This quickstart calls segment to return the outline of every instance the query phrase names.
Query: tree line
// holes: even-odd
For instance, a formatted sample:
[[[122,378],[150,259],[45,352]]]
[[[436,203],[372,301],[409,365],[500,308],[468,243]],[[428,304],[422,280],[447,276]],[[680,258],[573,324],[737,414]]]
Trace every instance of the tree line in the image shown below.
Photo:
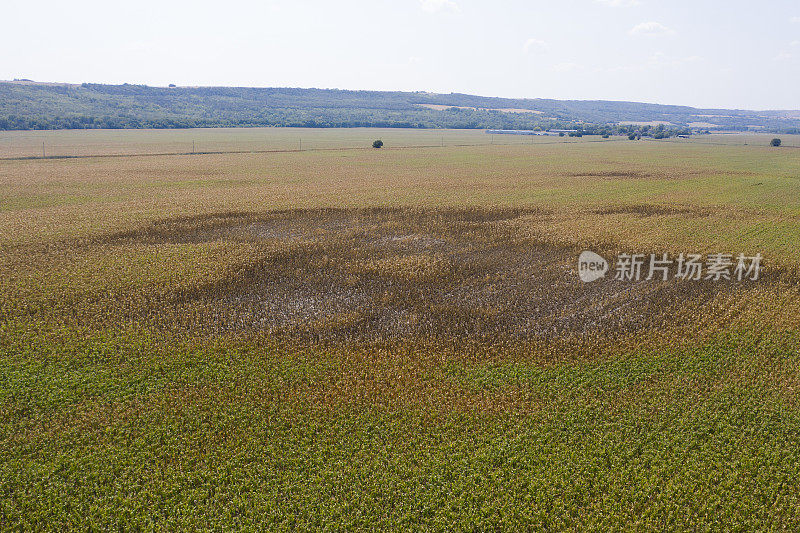
[[[669,136],[686,130],[686,126],[666,127],[629,127],[616,124],[623,121],[691,123],[702,110],[677,106],[663,106],[625,102],[605,102],[501,99],[458,94],[442,95],[423,93],[332,90],[322,89],[206,87],[193,88],[87,84],[79,85],[56,85],[6,82],[0,84],[0,130],[237,127],[257,126],[330,128],[335,127],[440,128],[465,129],[578,129],[582,134],[656,136]],[[766,131],[793,133],[800,131],[800,120],[731,110],[716,120],[724,129],[745,131],[750,125],[758,124]],[[524,112],[506,112],[510,109]]]

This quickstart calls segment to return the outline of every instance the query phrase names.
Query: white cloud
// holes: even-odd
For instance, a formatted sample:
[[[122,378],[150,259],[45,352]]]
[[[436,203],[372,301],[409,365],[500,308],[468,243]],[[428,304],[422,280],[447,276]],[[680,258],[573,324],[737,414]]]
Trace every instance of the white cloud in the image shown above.
[[[563,62],[565,63],[560,63],[553,66],[552,69],[556,72],[565,73],[578,71],[583,69],[583,66],[579,64],[571,62]]]
[[[790,19],[792,23],[800,23],[800,16],[795,16]]]
[[[800,40],[795,40],[790,43],[790,46],[795,47],[800,46]]]
[[[703,58],[696,55],[684,57],[673,57],[661,52],[657,52],[650,57],[645,65],[646,67],[650,68],[673,67],[678,67],[682,65],[700,62]]]
[[[544,52],[549,51],[550,47],[548,43],[539,39],[531,38],[526,41],[523,47],[523,51],[526,53],[537,52]]]
[[[460,8],[454,0],[420,0],[420,3],[423,10],[430,13],[434,13],[446,11],[455,12],[459,12]]]
[[[643,22],[633,27],[629,32],[630,35],[659,36],[670,35],[674,35],[676,32],[660,23],[651,21],[652,22]]]
[[[611,7],[631,7],[640,5],[642,3],[638,0],[596,0],[597,2],[605,5]]]
[[[785,61],[793,59],[793,54],[785,51],[783,51],[777,55],[772,59],[775,61]]]

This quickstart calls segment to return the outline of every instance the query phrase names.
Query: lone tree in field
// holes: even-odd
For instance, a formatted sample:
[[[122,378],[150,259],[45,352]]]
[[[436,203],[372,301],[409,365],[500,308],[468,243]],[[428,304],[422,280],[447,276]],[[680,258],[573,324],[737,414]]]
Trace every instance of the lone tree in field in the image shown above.
[[[381,140],[375,140],[372,144],[373,148],[379,149],[383,147],[384,145],[383,141]]]
[[[779,138],[775,138],[770,142],[771,146],[776,147],[780,147],[782,143],[781,139]]]

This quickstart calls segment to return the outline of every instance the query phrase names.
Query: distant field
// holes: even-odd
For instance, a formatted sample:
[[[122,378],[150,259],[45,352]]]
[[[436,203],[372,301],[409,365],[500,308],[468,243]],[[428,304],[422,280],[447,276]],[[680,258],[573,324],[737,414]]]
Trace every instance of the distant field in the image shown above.
[[[210,128],[205,129],[137,130],[73,130],[0,132],[0,157],[26,157],[86,155],[183,153],[200,152],[273,151],[355,148],[370,148],[374,140],[382,139],[388,148],[406,147],[474,145],[491,144],[525,144],[545,142],[577,142],[581,139],[501,135],[489,136],[482,130],[422,130],[353,128],[341,129],[273,128]]]
[[[207,129],[121,130],[0,131],[0,158],[60,156],[157,154],[204,152],[227,152],[317,150],[351,148],[369,148],[374,140],[382,139],[388,148],[487,145],[516,145],[591,142],[629,141],[621,137],[604,140],[597,136],[588,136],[583,138],[503,135],[489,135],[483,130],[426,130],[350,128],[313,129],[303,128],[211,128]],[[775,135],[708,135],[686,139],[671,139],[667,142],[683,142],[767,145]],[[778,135],[786,146],[800,147],[800,136]]]
[[[686,140],[642,141],[495,136],[473,131],[399,130],[264,130],[69,131],[0,133],[0,147],[11,138],[8,156],[33,155],[41,140],[68,155],[182,152],[196,151],[287,150],[278,152],[0,160],[0,524],[5,528],[190,529],[194,528],[343,529],[483,528],[512,529],[797,530],[800,526],[800,336],[800,151],[766,146],[771,136],[705,136]],[[602,253],[762,253],[766,270],[759,281],[661,281],[580,283],[575,267],[582,249]],[[390,150],[368,148],[379,137]],[[291,151],[302,136],[305,152]]]

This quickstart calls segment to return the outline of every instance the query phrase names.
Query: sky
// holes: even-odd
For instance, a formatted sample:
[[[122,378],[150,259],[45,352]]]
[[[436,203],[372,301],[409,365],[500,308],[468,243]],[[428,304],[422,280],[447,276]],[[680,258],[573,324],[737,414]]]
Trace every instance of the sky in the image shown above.
[[[131,2],[84,0],[2,0],[3,30],[0,34],[0,79],[28,78],[37,81],[77,83],[132,83],[154,85],[293,87],[450,92],[518,98],[592,99],[621,100],[713,108],[762,109],[800,109],[800,3],[796,0],[467,0],[193,0],[138,0]]]

